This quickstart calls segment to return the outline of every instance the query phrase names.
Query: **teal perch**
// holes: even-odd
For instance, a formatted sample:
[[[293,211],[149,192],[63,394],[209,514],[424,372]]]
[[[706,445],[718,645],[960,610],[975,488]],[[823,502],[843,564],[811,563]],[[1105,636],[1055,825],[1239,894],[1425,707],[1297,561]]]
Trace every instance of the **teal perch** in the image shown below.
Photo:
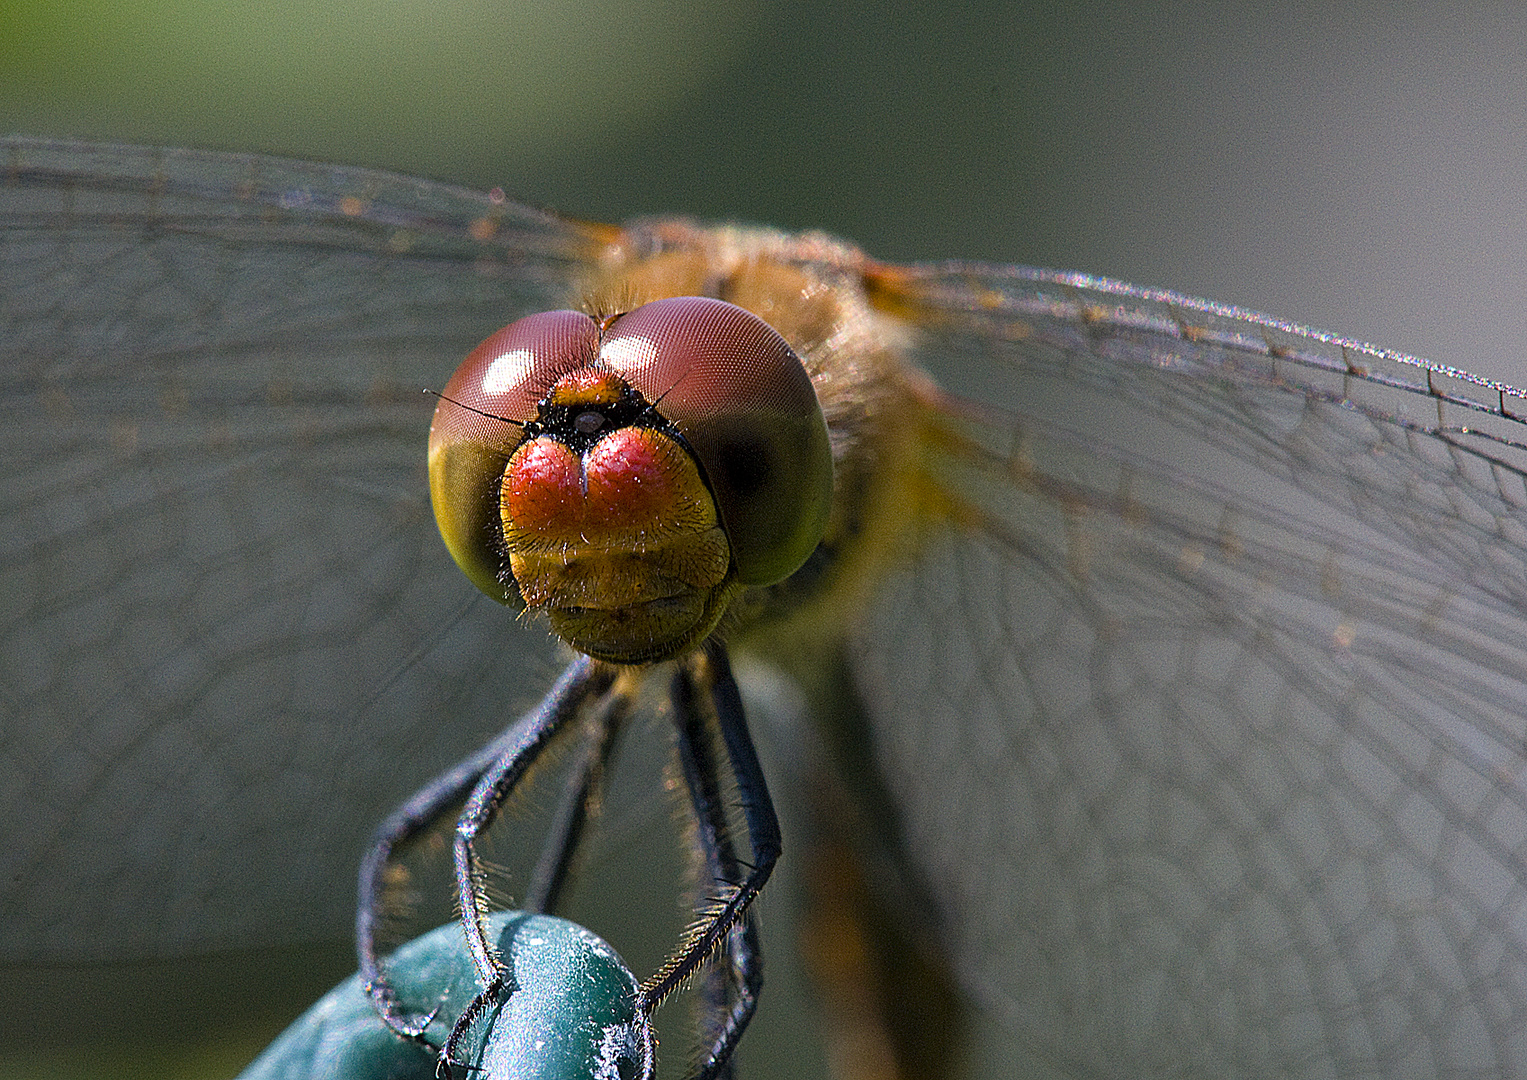
[[[589,930],[554,916],[500,911],[488,921],[504,964],[506,990],[499,1004],[476,1023],[461,1048],[456,1074],[498,1080],[612,1080],[640,1073],[642,1038],[634,1001],[638,983],[611,946]],[[479,991],[460,925],[452,922],[402,946],[386,966],[399,999],[424,1012],[439,1007],[424,1044],[403,1039],[384,1025],[356,975],[339,985],[291,1025],[238,1078],[248,1080],[434,1080],[440,1051],[455,1020]]]

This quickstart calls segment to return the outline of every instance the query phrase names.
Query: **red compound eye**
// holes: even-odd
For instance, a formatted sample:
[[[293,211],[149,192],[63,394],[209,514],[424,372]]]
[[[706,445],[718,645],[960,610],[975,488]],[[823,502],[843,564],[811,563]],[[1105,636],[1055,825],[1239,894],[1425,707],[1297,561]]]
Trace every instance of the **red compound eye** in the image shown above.
[[[832,461],[826,425],[811,381],[800,361],[781,336],[758,317],[737,306],[711,298],[681,297],[650,302],[613,322],[600,346],[601,359],[642,393],[680,431],[702,465],[730,543],[739,580],[748,585],[770,584],[791,575],[813,551],[825,528],[832,498]]]

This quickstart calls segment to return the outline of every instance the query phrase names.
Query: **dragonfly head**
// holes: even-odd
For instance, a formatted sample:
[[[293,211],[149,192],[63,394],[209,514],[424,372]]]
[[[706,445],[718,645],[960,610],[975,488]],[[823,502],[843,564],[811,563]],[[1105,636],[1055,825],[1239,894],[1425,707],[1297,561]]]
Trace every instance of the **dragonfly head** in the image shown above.
[[[704,640],[742,589],[779,582],[800,567],[821,540],[832,504],[832,460],[825,421],[809,376],[785,340],[759,318],[723,300],[679,297],[647,303],[628,313],[600,318],[569,310],[532,315],[498,331],[472,352],[447,385],[432,426],[429,452],[432,496],[442,537],[462,570],[485,594],[547,613],[554,631],[575,648],[602,660],[635,664],[670,658]]]

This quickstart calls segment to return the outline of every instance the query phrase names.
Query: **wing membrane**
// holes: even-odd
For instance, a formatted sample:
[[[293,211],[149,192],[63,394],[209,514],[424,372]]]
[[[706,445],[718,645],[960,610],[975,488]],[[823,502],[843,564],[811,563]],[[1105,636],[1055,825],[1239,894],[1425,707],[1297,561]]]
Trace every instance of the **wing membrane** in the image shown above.
[[[1209,305],[1072,277],[931,268],[911,289],[930,327],[922,347],[944,383],[975,400],[953,424],[965,450],[942,460],[939,477],[975,509],[980,528],[940,531],[916,565],[890,584],[857,642],[860,686],[879,723],[881,761],[906,814],[908,834],[969,984],[1044,1056],[1075,1075],[1516,1075],[1524,1062],[1527,774],[1521,427],[1500,405],[1511,396],[1490,383]]]
[[[0,339],[3,343],[4,540],[0,540],[0,650],[7,658],[0,735],[0,811],[10,824],[0,864],[0,954],[11,960],[153,955],[344,934],[353,914],[352,869],[371,826],[401,793],[477,744],[487,729],[538,694],[549,652],[543,631],[516,629],[503,610],[477,601],[438,543],[428,507],[423,452],[432,404],[419,390],[440,386],[474,342],[521,313],[566,304],[593,237],[577,227],[483,195],[382,174],[252,157],[10,140],[0,146]],[[478,724],[447,723],[470,709]]]

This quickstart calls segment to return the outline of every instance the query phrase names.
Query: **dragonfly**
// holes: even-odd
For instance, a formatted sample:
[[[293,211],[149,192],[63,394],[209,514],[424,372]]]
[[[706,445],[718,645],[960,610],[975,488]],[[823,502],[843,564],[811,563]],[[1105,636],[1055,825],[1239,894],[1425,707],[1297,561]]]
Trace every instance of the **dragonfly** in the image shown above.
[[[592,296],[652,299],[646,269],[682,267],[680,294],[720,297],[776,326],[813,374],[836,453],[854,430],[885,438],[869,458],[839,458],[834,491],[867,491],[840,578],[803,581],[795,617],[726,627],[754,724],[777,732],[784,854],[830,1057],[893,1076],[1011,1073],[1020,1054],[1038,1076],[1515,1076],[1527,1071],[1526,639],[1527,404],[1505,383],[1223,305],[1083,274],[974,263],[887,265],[834,238],[660,218],[607,227],[539,213],[502,197],[364,170],[254,156],[12,139],[0,143],[0,346],[5,358],[5,492],[0,959],[12,966],[179,956],[341,937],[355,917],[354,869],[377,822],[429,776],[468,753],[541,695],[563,661],[546,629],[483,597],[450,561],[429,518],[421,387],[439,389],[475,344],[525,314],[580,308]],[[877,363],[869,397],[825,392]],[[767,978],[758,1021],[739,1051],[769,1026]]]

